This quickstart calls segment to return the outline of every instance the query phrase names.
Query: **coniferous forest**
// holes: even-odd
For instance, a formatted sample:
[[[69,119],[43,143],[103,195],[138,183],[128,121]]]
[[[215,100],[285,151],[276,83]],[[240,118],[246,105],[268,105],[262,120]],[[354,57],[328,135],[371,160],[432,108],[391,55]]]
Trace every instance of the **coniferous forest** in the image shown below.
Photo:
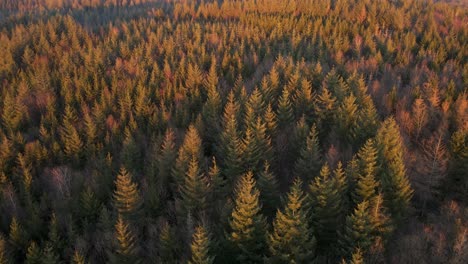
[[[468,263],[468,3],[458,0],[42,0],[0,0],[0,264],[107,263],[243,263]]]

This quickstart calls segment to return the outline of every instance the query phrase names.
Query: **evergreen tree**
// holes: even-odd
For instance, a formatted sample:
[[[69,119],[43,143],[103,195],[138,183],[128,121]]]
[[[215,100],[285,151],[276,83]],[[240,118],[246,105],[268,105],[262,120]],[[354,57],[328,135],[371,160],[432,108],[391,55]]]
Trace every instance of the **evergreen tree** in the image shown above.
[[[73,255],[72,262],[74,264],[86,264],[84,256],[77,250],[75,250]]]
[[[220,130],[221,130],[220,126],[219,117],[221,113],[222,107],[222,103],[220,95],[218,91],[218,78],[216,70],[216,59],[213,57],[209,71],[204,83],[204,86],[207,91],[207,99],[203,107],[202,112],[202,118],[204,125],[205,131],[204,136],[205,134],[206,143],[209,149],[213,152]]]
[[[10,263],[8,258],[6,246],[6,242],[1,233],[0,235],[0,264],[6,264]]]
[[[186,212],[192,212],[203,213],[207,206],[206,196],[208,189],[206,180],[205,176],[201,173],[199,169],[198,163],[193,157],[187,171],[183,185],[179,186],[181,193],[182,200],[185,208]]]
[[[276,135],[277,129],[277,117],[270,104],[267,105],[263,118],[263,122],[265,123],[267,135],[271,136],[269,137],[273,137]]]
[[[267,228],[267,224],[265,219],[261,213],[261,207],[259,201],[260,192],[256,188],[256,183],[251,172],[249,172],[240,178],[235,193],[235,206],[233,210],[229,221],[230,231],[228,238],[230,240],[237,252],[236,257],[239,262],[244,263],[257,263],[262,260],[265,249],[265,233]]]
[[[64,147],[63,150],[68,160],[69,160],[75,165],[80,165],[82,160],[83,156],[84,145],[77,129],[73,126],[77,122],[77,118],[73,110],[70,106],[66,106],[63,119],[63,123],[61,133],[61,137],[62,143]]]
[[[222,173],[226,178],[230,187],[235,180],[237,176],[242,172],[242,162],[241,158],[242,152],[242,143],[239,135],[237,121],[237,113],[238,105],[235,103],[234,98],[231,92],[226,105],[224,113],[223,122],[223,130],[221,134],[220,143],[218,147],[218,156],[221,161],[222,167]]]
[[[138,189],[138,185],[132,181],[131,175],[122,167],[115,181],[115,185],[116,187],[113,196],[114,201],[114,205],[120,215],[125,216],[131,216],[137,213],[140,208],[141,204],[141,200],[140,195]]]
[[[360,166],[360,172],[359,177],[357,181],[355,191],[353,195],[353,199],[355,204],[359,204],[361,202],[366,200],[369,201],[376,195],[376,191],[378,186],[378,182],[376,181],[375,177],[377,173],[377,152],[374,141],[370,138],[361,149],[358,153],[359,160]]]
[[[277,116],[279,125],[281,128],[285,128],[294,121],[294,114],[291,102],[289,97],[290,97],[288,89],[284,88],[281,97],[279,98],[278,105]]]
[[[160,232],[159,238],[160,252],[160,263],[178,263],[177,260],[179,256],[178,253],[178,244],[176,240],[175,236],[169,224],[165,223],[162,228]]]
[[[363,201],[362,203],[358,204],[353,214],[347,217],[345,226],[345,230],[343,235],[340,241],[342,251],[344,255],[349,256],[351,255],[355,248],[359,248],[365,253],[367,252],[373,243],[374,236],[372,236],[373,228],[371,217],[369,214],[369,205],[368,201]]]
[[[320,173],[310,185],[310,206],[312,211],[311,224],[316,232],[318,245],[322,252],[333,249],[332,245],[337,242],[337,231],[340,230],[340,219],[344,211],[343,206],[342,195],[335,178],[332,178],[329,166],[326,163],[321,169]]]
[[[307,182],[311,180],[313,177],[319,173],[321,166],[321,162],[322,158],[319,143],[317,130],[315,124],[311,128],[304,147],[301,150],[299,158],[296,162],[295,167],[295,175]]]
[[[309,263],[313,261],[316,243],[315,238],[309,225],[307,220],[308,216],[308,212],[305,207],[306,197],[302,190],[302,180],[296,179],[293,184],[289,193],[283,210],[278,210],[273,223],[273,229],[272,233],[268,234],[268,245],[271,256],[267,259],[269,263]]]
[[[214,262],[214,258],[211,254],[211,250],[212,244],[210,235],[207,231],[203,226],[198,226],[195,230],[190,248],[191,248],[191,258],[188,263],[191,264],[210,264]]]
[[[17,217],[13,217],[10,224],[9,231],[9,242],[12,247],[14,254],[15,252],[15,257],[22,255],[23,252],[25,248],[27,242],[26,235],[22,227],[18,222],[16,218]]]
[[[202,150],[201,139],[197,130],[194,125],[190,125],[185,135],[184,141],[179,149],[177,158],[174,166],[172,172],[172,174],[177,184],[181,184],[184,180],[185,175],[187,171],[189,164],[192,159],[196,159],[200,163],[203,159],[203,154]]]
[[[376,139],[379,150],[379,154],[383,167],[380,174],[380,178],[382,185],[384,195],[386,202],[386,206],[389,210],[393,219],[397,221],[401,220],[408,212],[413,192],[409,181],[407,177],[403,156],[403,145],[398,126],[396,122],[393,118],[389,118],[384,121],[377,133]]]
[[[136,239],[132,232],[129,226],[125,221],[119,213],[117,221],[115,225],[115,238],[117,242],[117,246],[116,253],[118,254],[111,254],[110,259],[112,263],[138,263],[136,248],[137,250]]]
[[[43,251],[43,256],[40,258],[42,259],[41,264],[55,264],[59,263],[59,258],[54,251],[53,247],[50,243],[46,243],[45,247]]]
[[[25,263],[28,264],[42,264],[42,254],[40,249],[37,245],[36,242],[32,241],[29,246],[27,250]]]
[[[279,184],[276,176],[272,173],[270,169],[270,165],[268,161],[264,161],[263,170],[258,175],[258,179],[257,183],[260,191],[260,200],[263,206],[263,210],[266,216],[271,217],[275,213],[276,209],[279,204]]]

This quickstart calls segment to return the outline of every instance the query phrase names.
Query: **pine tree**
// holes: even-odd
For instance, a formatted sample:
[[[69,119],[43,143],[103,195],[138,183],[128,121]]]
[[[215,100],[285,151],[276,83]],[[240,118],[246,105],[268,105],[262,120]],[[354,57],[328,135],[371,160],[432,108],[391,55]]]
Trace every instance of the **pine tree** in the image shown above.
[[[36,242],[32,241],[29,246],[27,250],[25,263],[28,264],[42,264],[42,254],[40,249],[37,245]]]
[[[32,166],[20,152],[17,157],[18,173],[21,183],[21,190],[23,193],[24,197],[28,198],[31,194],[31,190],[33,179],[32,170]]]
[[[1,233],[0,235],[0,264],[6,264],[10,263],[8,258],[6,246],[6,242]]]
[[[115,181],[115,185],[116,187],[113,195],[114,201],[114,205],[118,212],[120,214],[125,217],[128,216],[132,216],[137,213],[141,205],[141,200],[140,195],[138,189],[138,185],[132,181],[131,175],[122,167]]]
[[[351,255],[355,248],[360,248],[364,254],[368,251],[371,246],[373,242],[374,237],[372,236],[373,228],[371,217],[369,214],[369,205],[368,201],[363,201],[362,203],[358,204],[353,214],[347,217],[345,226],[345,230],[343,235],[340,241],[341,247],[343,254],[347,256]]]
[[[285,128],[289,125],[294,121],[294,114],[291,102],[289,97],[290,97],[288,89],[284,88],[281,97],[279,98],[278,105],[277,115],[279,126],[279,127],[284,128]]]
[[[191,248],[191,258],[188,263],[191,264],[210,264],[214,262],[214,258],[211,254],[211,250],[212,244],[210,235],[207,231],[203,226],[198,226],[195,230],[190,248]]]
[[[224,200],[224,196],[226,195],[226,182],[224,178],[222,177],[220,169],[217,164],[215,157],[212,158],[212,163],[210,167],[207,175],[208,181],[208,188],[211,193],[211,203],[214,204],[217,202]]]
[[[188,167],[188,168],[183,185],[179,186],[184,207],[187,212],[194,212],[201,213],[207,208],[207,204],[206,197],[208,189],[206,179],[204,175],[200,172],[198,162],[193,157]]]
[[[382,184],[383,192],[386,202],[386,206],[389,210],[393,219],[396,221],[400,221],[408,212],[413,192],[409,181],[407,177],[403,156],[403,145],[398,126],[396,122],[393,118],[387,118],[378,131],[376,139],[379,150],[380,159],[383,165],[380,175],[380,179]]]
[[[261,261],[265,250],[265,234],[267,227],[266,221],[261,212],[261,207],[259,201],[260,192],[256,188],[256,183],[251,172],[249,172],[240,178],[235,193],[235,207],[233,210],[229,221],[230,231],[228,238],[230,240],[237,252],[236,256],[238,261],[242,263],[257,263]]]
[[[159,238],[160,252],[160,263],[177,263],[178,255],[178,244],[171,228],[169,224],[165,223],[162,228],[160,232]]]
[[[80,199],[80,208],[81,208],[80,212],[85,220],[91,222],[89,223],[93,223],[96,221],[100,211],[101,207],[99,202],[95,195],[95,194],[89,186],[88,186],[82,191]]]
[[[218,156],[222,166],[222,173],[227,180],[230,187],[236,178],[242,171],[242,162],[241,158],[242,152],[242,143],[239,135],[236,114],[237,116],[238,106],[235,102],[234,98],[232,93],[230,93],[227,104],[226,104],[224,113],[223,122],[223,130],[221,134],[220,143],[218,147]]]
[[[217,59],[213,58],[211,64],[208,74],[204,83],[204,86],[207,91],[207,99],[203,107],[202,112],[202,118],[204,125],[205,131],[204,136],[205,134],[206,143],[209,149],[213,151],[221,129],[220,126],[219,117],[221,113],[222,107],[221,98],[218,91],[218,78],[216,70],[216,60]]]
[[[70,106],[66,106],[63,119],[63,123],[61,133],[61,138],[64,149],[63,150],[68,160],[69,160],[75,165],[80,165],[83,155],[84,145],[80,137],[79,133],[73,124],[77,123],[77,118],[73,110]]]
[[[252,128],[247,128],[246,134],[243,143],[243,160],[245,164],[245,170],[252,170],[253,173],[257,173],[262,165],[262,161],[269,160],[273,160],[273,151],[270,138],[267,136],[265,124],[261,120],[258,116],[257,120]]]
[[[111,262],[116,263],[138,263],[136,246],[136,239],[131,230],[129,226],[125,221],[119,213],[117,221],[115,225],[115,237],[117,244],[116,255],[110,255]]]
[[[351,258],[350,264],[364,264],[364,258],[360,248],[359,247],[354,250],[354,251]]]
[[[177,154],[175,143],[175,137],[174,133],[172,129],[167,129],[165,133],[163,141],[161,145],[160,154],[158,157],[158,161],[157,163],[159,168],[158,173],[158,178],[157,176],[159,190],[157,191],[162,195],[161,199],[165,199],[168,194],[167,193],[169,189],[168,187],[173,185],[176,183],[168,183],[171,178],[171,169],[176,160]]]
[[[283,210],[278,210],[273,223],[273,231],[268,236],[268,246],[271,255],[268,260],[269,263],[309,263],[313,261],[316,243],[315,238],[309,225],[307,220],[308,216],[308,212],[305,207],[306,197],[302,190],[302,180],[296,179],[293,184],[289,193]]]
[[[58,264],[59,262],[59,258],[54,251],[54,250],[53,246],[49,243],[45,243],[47,244],[45,245],[41,259],[41,264]]]
[[[301,150],[299,158],[296,162],[295,167],[295,175],[300,178],[307,182],[309,182],[313,177],[319,173],[321,166],[321,162],[322,158],[319,143],[317,130],[315,125],[313,125],[310,130],[309,135],[307,138],[305,146]]]
[[[276,115],[271,106],[271,104],[268,104],[268,105],[266,108],[263,118],[263,120],[264,124],[265,122],[267,135],[271,136],[269,137],[273,137],[276,135],[277,129],[277,119]]]
[[[345,98],[337,110],[336,117],[336,121],[337,131],[341,139],[345,140],[348,144],[349,143],[353,142],[352,132],[355,128],[357,124],[357,117],[358,107],[356,103],[356,98],[351,94]]]
[[[276,209],[279,204],[279,184],[276,176],[272,173],[270,169],[270,165],[268,161],[264,161],[263,170],[258,175],[258,179],[257,183],[260,191],[260,200],[263,206],[263,210],[266,216],[270,217],[273,216]]]
[[[355,204],[359,204],[361,202],[366,200],[369,201],[376,195],[376,191],[378,186],[378,183],[375,178],[377,173],[377,152],[374,141],[370,138],[361,149],[358,153],[359,160],[360,166],[360,172],[359,177],[357,180],[355,191],[353,194],[353,199]]]
[[[200,162],[203,160],[203,154],[202,150],[201,139],[197,130],[194,125],[190,125],[185,135],[183,143],[179,149],[178,155],[175,164],[173,168],[172,174],[177,184],[181,184],[183,181],[188,168],[190,162],[193,158]]]
[[[362,107],[358,112],[357,117],[356,125],[351,132],[353,140],[353,146],[356,147],[360,146],[365,143],[366,140],[375,136],[379,123],[378,114],[371,97],[367,94],[363,100]]]
[[[73,256],[72,261],[73,264],[86,264],[84,256],[77,250],[75,249]]]
[[[63,246],[63,241],[60,236],[58,224],[57,219],[55,213],[52,213],[51,219],[49,225],[49,233],[48,237],[49,239],[49,243],[48,243],[51,248],[52,251],[58,252],[62,252]]]
[[[329,90],[323,87],[321,93],[316,97],[315,111],[317,115],[318,120],[317,125],[321,134],[320,137],[323,140],[327,136],[330,131],[333,124],[333,117],[336,112],[336,98],[331,94]]]
[[[334,248],[330,246],[337,242],[337,232],[340,228],[340,219],[344,211],[341,190],[337,188],[337,184],[336,179],[331,177],[331,173],[328,164],[325,164],[322,168],[319,175],[315,177],[315,179],[310,185],[310,204],[312,212],[311,223],[317,235],[318,246],[323,252]]]
[[[18,222],[16,218],[17,217],[13,217],[10,224],[9,231],[9,243],[14,251],[16,257],[17,256],[22,255],[22,253],[27,242],[26,235],[22,227]]]

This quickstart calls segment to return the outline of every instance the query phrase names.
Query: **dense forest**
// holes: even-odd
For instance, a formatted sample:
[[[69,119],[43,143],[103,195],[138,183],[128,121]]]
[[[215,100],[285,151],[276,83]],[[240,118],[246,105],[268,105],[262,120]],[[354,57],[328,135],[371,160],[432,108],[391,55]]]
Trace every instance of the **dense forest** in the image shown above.
[[[25,0],[0,0],[0,263],[193,263],[468,263],[468,6],[465,1],[380,0]]]

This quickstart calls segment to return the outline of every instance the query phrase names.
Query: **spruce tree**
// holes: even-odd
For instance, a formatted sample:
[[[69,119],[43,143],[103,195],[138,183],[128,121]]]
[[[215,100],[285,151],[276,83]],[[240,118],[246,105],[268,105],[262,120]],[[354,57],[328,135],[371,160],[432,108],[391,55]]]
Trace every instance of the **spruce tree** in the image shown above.
[[[380,180],[382,184],[383,193],[386,201],[386,206],[389,210],[393,219],[398,222],[407,215],[410,206],[410,202],[413,192],[409,181],[406,174],[406,170],[403,158],[403,144],[398,125],[393,118],[389,118],[384,121],[377,133],[376,141],[378,146],[380,159],[383,165],[380,175]]]
[[[183,185],[179,186],[183,203],[186,213],[190,212],[197,213],[202,213],[207,207],[207,202],[206,197],[208,190],[207,182],[205,177],[200,171],[198,163],[196,159],[192,158],[188,167],[188,168]]]
[[[229,221],[230,231],[228,235],[228,238],[235,248],[237,260],[242,263],[257,263],[261,261],[265,252],[265,237],[267,226],[266,220],[261,213],[261,208],[259,200],[260,193],[256,187],[256,183],[251,172],[248,172],[240,178],[235,193],[235,206],[233,210]]]
[[[138,188],[137,184],[133,182],[131,175],[128,173],[124,167],[122,167],[115,181],[115,190],[113,195],[114,203],[115,208],[117,209],[118,213],[125,217],[132,216],[136,214],[140,208],[141,204],[141,199]]]
[[[373,243],[374,238],[372,235],[373,231],[373,226],[370,214],[369,213],[369,201],[364,201],[358,204],[352,215],[348,216],[346,220],[345,229],[340,241],[342,252],[345,256],[350,256],[354,250],[354,249],[359,247],[363,252],[363,253],[367,253]]]
[[[188,168],[190,162],[193,158],[200,162],[203,160],[203,154],[202,150],[201,139],[197,130],[194,125],[190,125],[185,135],[183,143],[179,149],[177,158],[175,164],[173,168],[172,174],[176,183],[180,185],[183,181]]]
[[[6,264],[10,263],[9,260],[6,247],[6,243],[5,239],[4,239],[2,234],[0,234],[0,264]]]
[[[81,160],[83,157],[84,144],[77,130],[73,125],[78,121],[73,109],[69,106],[66,106],[63,119],[63,123],[61,133],[61,138],[63,146],[63,150],[68,160],[72,162],[73,165],[77,166],[81,164]]]
[[[277,177],[273,173],[270,168],[270,165],[268,161],[264,161],[263,169],[258,175],[258,179],[257,183],[260,191],[260,200],[262,204],[262,209],[266,216],[271,217],[273,216],[275,211],[279,204],[279,185]]]
[[[131,230],[129,226],[120,214],[119,215],[117,221],[115,225],[115,239],[117,243],[116,254],[111,254],[110,259],[112,263],[123,263],[121,264],[127,263],[129,264],[138,262],[137,254],[137,250],[136,239]]]
[[[32,241],[29,246],[27,250],[25,263],[28,264],[42,264],[42,253],[36,242]]]
[[[335,178],[332,178],[329,166],[326,163],[322,168],[319,175],[312,181],[309,187],[310,189],[310,206],[312,211],[311,214],[311,223],[317,235],[318,248],[322,251],[329,252],[329,250],[333,250],[333,246],[331,246],[337,242],[337,232],[340,228],[340,220],[344,211],[343,206],[342,195]]]
[[[214,263],[214,258],[212,255],[212,243],[210,235],[206,229],[202,226],[198,226],[195,230],[190,248],[191,248],[191,257],[188,263],[191,264],[209,264]]]
[[[283,210],[278,210],[275,218],[273,222],[273,231],[268,234],[268,247],[271,255],[268,259],[268,263],[309,263],[313,261],[315,252],[316,241],[308,222],[308,211],[305,206],[306,202],[306,196],[302,190],[302,181],[297,178],[294,182],[288,195]]]
[[[218,147],[218,155],[222,168],[221,172],[227,180],[230,187],[232,183],[235,182],[236,178],[242,171],[242,162],[241,158],[242,154],[242,143],[238,131],[237,116],[238,105],[236,104],[232,93],[229,95],[227,105],[226,103],[223,120],[223,130],[221,134],[220,143]]]
[[[159,253],[160,263],[178,263],[178,257],[179,259],[178,250],[178,242],[172,229],[168,223],[165,223],[162,227],[162,228],[159,235],[159,244],[160,248]]]
[[[278,105],[277,115],[279,127],[283,129],[285,128],[294,121],[294,114],[291,102],[289,97],[290,97],[288,89],[284,88],[281,97],[279,98]]]
[[[75,249],[72,260],[72,264],[86,264],[84,256],[77,250]]]
[[[359,204],[361,202],[366,200],[368,201],[372,199],[376,194],[378,183],[375,178],[377,173],[377,152],[374,141],[370,138],[366,143],[360,150],[358,153],[359,160],[360,170],[359,178],[357,180],[356,187],[353,194],[353,200],[355,204]]]
[[[204,86],[207,91],[207,99],[203,107],[202,112],[202,118],[204,125],[205,133],[204,133],[207,145],[209,150],[213,152],[220,130],[221,130],[220,125],[219,117],[221,113],[222,107],[222,103],[220,95],[218,91],[218,78],[216,70],[216,59],[213,57],[209,71],[204,83]]]
[[[296,162],[295,167],[295,175],[300,178],[307,182],[308,182],[319,173],[321,166],[322,157],[320,148],[319,143],[317,130],[315,125],[312,125],[304,147],[301,150],[299,158]]]

